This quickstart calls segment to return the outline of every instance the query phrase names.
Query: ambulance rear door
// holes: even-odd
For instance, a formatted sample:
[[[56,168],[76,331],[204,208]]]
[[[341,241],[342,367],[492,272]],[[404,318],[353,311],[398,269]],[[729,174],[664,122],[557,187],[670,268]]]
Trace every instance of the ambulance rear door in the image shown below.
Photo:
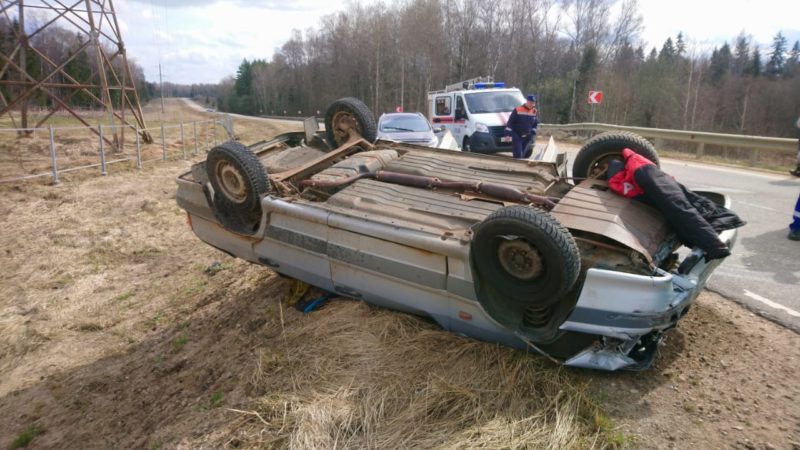
[[[431,116],[431,122],[434,128],[444,127],[452,133],[455,133],[454,124],[454,93],[440,93],[438,94],[433,94]]]

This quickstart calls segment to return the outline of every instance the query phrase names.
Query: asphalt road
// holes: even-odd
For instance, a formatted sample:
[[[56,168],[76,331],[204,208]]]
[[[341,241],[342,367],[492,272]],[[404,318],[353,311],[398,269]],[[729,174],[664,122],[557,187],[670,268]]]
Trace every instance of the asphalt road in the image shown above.
[[[676,160],[662,160],[662,169],[671,174],[690,189],[718,191],[727,195],[732,199],[732,209],[749,223],[739,230],[738,241],[731,256],[718,268],[707,285],[709,289],[745,305],[752,310],[786,325],[800,333],[800,242],[787,240],[788,228],[800,190],[800,179],[789,175],[778,175]]]

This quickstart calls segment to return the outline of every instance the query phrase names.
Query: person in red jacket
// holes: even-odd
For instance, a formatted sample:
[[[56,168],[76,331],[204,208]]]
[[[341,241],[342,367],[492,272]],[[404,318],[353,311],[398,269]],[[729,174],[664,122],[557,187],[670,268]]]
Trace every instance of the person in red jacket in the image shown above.
[[[662,171],[651,161],[627,148],[622,153],[626,163],[614,160],[609,163],[608,176],[608,185],[614,191],[626,197],[640,200],[660,211],[681,242],[688,247],[699,247],[704,251],[706,260],[720,259],[731,255],[730,251],[726,244],[720,239],[718,233],[724,230],[740,227],[746,224],[735,213],[687,189],[673,178]]]

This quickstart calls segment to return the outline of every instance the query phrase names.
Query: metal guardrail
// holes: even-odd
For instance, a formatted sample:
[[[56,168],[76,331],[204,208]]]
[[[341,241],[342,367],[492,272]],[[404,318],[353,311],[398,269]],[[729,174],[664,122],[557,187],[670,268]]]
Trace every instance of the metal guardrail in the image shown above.
[[[296,121],[303,121],[309,116],[281,116],[263,115],[261,115],[256,117],[279,120]]]
[[[539,128],[546,131],[554,130],[573,131],[626,131],[633,132],[647,138],[659,139],[691,143],[696,143],[698,156],[702,156],[706,144],[728,147],[738,147],[759,150],[777,151],[783,153],[792,154],[797,153],[798,139],[753,136],[676,130],[625,126],[597,123],[580,123],[567,125],[547,124],[541,124]]]

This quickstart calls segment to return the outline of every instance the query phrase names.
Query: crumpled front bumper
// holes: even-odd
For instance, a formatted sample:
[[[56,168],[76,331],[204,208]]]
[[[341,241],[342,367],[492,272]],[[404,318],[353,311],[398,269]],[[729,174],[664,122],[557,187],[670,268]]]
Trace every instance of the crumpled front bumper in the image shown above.
[[[685,258],[696,260],[693,266],[683,268],[685,273],[667,272],[659,269],[652,277],[598,269],[589,269],[575,308],[559,329],[601,336],[601,342],[575,355],[563,364],[570,366],[607,370],[627,369],[640,370],[648,368],[665,331],[674,327],[680,318],[686,314],[713,271],[724,260],[720,259],[705,262],[701,249],[695,249]],[[719,236],[732,250],[738,233],[736,229],[723,231]]]

